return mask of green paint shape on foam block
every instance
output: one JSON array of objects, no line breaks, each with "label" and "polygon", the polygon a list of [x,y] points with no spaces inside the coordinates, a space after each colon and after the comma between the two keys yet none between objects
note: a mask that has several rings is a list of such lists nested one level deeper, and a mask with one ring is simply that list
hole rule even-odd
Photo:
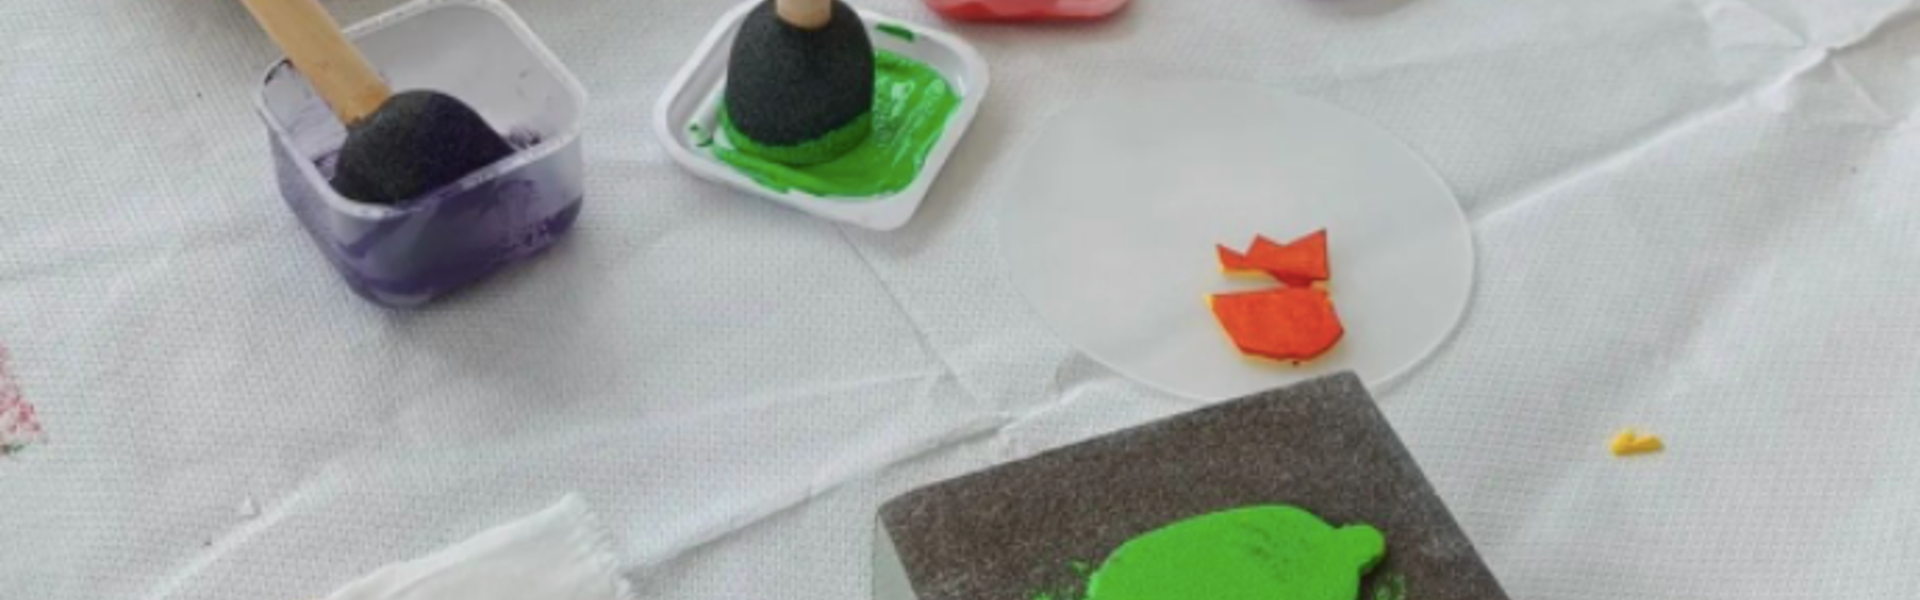
[{"label": "green paint shape on foam block", "polygon": [[[1182,521],[1135,538],[1119,547],[1092,575],[1083,600],[1355,600],[1360,597],[1360,580],[1385,557],[1385,539],[1379,531],[1365,524],[1334,528],[1309,512],[1289,506],[1263,506],[1216,513]],[[1045,593],[1034,600],[1065,600],[1066,596]],[[1404,598],[1404,583],[1398,587],[1398,595]]]},{"label": "green paint shape on foam block", "polygon": [[923,168],[926,159],[945,131],[947,123],[960,104],[960,96],[936,70],[925,64],[888,51],[876,52],[876,96],[871,116],[871,133],[852,150],[829,161],[805,166],[792,166],[767,160],[736,149],[745,138],[732,128],[722,106],[720,127],[731,145],[715,145],[711,149],[715,157],[764,186],[779,192],[797,191],[824,198],[853,201],[891,194],[910,186]]}]

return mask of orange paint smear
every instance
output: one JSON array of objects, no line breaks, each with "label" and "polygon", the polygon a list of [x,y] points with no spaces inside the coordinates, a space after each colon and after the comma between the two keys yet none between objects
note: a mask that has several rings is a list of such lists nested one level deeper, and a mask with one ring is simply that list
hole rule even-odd
[{"label": "orange paint smear", "polygon": [[1234,273],[1258,270],[1246,255],[1222,245],[1217,245],[1216,247],[1221,268],[1228,273]]},{"label": "orange paint smear", "polygon": [[1284,283],[1302,287],[1331,278],[1327,231],[1322,229],[1285,244],[1276,243],[1263,236],[1256,236],[1248,252],[1240,253],[1223,246],[1217,247],[1222,269],[1229,273],[1262,272]]},{"label": "orange paint smear", "polygon": [[1276,288],[1253,292],[1215,295],[1210,297],[1212,311],[1235,345],[1245,354],[1276,360],[1297,362],[1310,360],[1328,352],[1341,340],[1345,332],[1328,295],[1323,291],[1311,288]]}]

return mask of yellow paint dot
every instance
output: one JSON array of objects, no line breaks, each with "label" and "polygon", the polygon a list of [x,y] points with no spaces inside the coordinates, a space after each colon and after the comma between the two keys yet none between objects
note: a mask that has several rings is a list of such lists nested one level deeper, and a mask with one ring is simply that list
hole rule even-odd
[{"label": "yellow paint dot", "polygon": [[1658,452],[1664,450],[1664,443],[1658,436],[1639,433],[1633,429],[1626,429],[1615,435],[1608,446],[1615,456],[1626,456]]}]

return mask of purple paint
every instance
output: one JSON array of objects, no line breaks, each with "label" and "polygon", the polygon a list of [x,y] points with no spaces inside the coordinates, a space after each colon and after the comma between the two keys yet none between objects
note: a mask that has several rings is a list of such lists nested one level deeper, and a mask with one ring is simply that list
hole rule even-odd
[{"label": "purple paint", "polygon": [[[569,232],[583,204],[577,146],[545,156],[492,178],[469,184],[454,184],[399,207],[385,207],[368,215],[337,210],[337,200],[327,198],[331,191],[306,178],[284,144],[274,143],[273,147],[281,195],[322,252],[355,292],[375,303],[395,307],[416,307],[482,279],[510,265],[535,256]],[[333,166],[325,156],[315,164],[324,173]]]},{"label": "purple paint", "polygon": [[[512,127],[504,138],[517,150],[512,157],[482,170],[477,180],[454,183],[397,206],[368,205],[338,196],[329,182],[338,167],[338,153],[345,136],[337,120],[312,91],[300,88],[291,98],[281,98],[283,112],[263,108],[280,194],[326,259],[357,294],[379,305],[402,308],[421,306],[541,253],[564,236],[578,218],[584,194],[583,155],[576,138],[557,138],[531,127]],[[293,68],[283,62],[268,73],[268,87]]]},{"label": "purple paint", "polygon": [[279,193],[325,258],[355,292],[373,302],[392,307],[421,306],[541,253],[567,234],[579,215],[586,185],[579,123],[587,101],[583,87],[510,9],[494,2],[454,1],[409,4],[374,18],[351,33],[395,90],[431,88],[467,102],[516,148],[512,155],[458,181],[393,206],[370,205],[339,196],[329,180],[348,132],[292,66],[283,61],[269,67],[255,105],[268,133]]}]

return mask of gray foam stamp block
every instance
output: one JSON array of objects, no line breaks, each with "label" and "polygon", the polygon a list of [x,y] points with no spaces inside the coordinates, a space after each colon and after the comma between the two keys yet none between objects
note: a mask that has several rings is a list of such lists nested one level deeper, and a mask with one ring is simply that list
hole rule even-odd
[{"label": "gray foam stamp block", "polygon": [[1286,504],[1304,508],[1336,524],[1368,522],[1386,535],[1389,553],[1360,589],[1364,599],[1391,579],[1401,579],[1408,600],[1505,600],[1507,596],[1355,376],[1342,374],[1264,393],[1099,438],[914,491],[883,505],[875,548],[875,596],[877,600],[1032,600],[1043,592],[1075,589],[1086,578],[1069,566],[1076,562],[1096,566],[1125,541],[1183,519],[1253,505]]}]

